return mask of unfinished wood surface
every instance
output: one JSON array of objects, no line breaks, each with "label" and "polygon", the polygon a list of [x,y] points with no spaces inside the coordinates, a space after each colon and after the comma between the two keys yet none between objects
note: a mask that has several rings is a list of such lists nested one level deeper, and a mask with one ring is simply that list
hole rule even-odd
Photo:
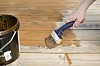
[{"label": "unfinished wood surface", "polygon": [[[15,66],[34,66],[32,65],[37,66],[51,66],[52,65],[53,66],[84,66],[82,65],[87,66],[99,66],[100,64],[100,54],[69,54],[70,60],[71,58],[72,64],[70,65],[68,63],[68,61],[66,57],[65,56],[67,55],[63,54],[44,54],[36,53],[38,54],[28,53],[21,53],[21,56],[20,57],[16,62],[19,64]],[[11,64],[13,65],[9,64],[11,65],[9,66],[13,66],[14,63]]]},{"label": "unfinished wood surface", "polygon": [[79,47],[75,46],[74,44],[70,44],[70,46],[62,45],[64,46],[57,46],[56,48],[50,49],[46,48],[45,46],[45,48],[38,45],[34,46],[22,46],[21,48],[21,52],[25,52],[23,53],[27,52],[32,53],[50,53],[48,54],[52,53],[56,54],[57,52],[57,54],[62,53],[70,53],[74,54],[73,53],[78,54],[82,53],[81,54],[91,53],[89,54],[96,54],[94,53],[99,54],[100,52],[99,48],[100,50],[100,41],[89,41],[91,42],[87,41],[80,41]]}]

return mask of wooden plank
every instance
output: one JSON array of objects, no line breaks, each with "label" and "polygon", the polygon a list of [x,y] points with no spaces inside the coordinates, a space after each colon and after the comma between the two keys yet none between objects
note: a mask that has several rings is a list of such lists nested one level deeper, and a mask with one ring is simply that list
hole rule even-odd
[{"label": "wooden plank", "polygon": [[[54,9],[65,9],[65,8],[68,8],[68,5],[69,7],[74,6],[76,4],[78,5],[77,3],[79,2],[66,2],[66,5],[64,5],[65,2],[60,2],[61,4],[60,5],[57,5],[55,4],[56,2],[55,3],[45,2],[44,3],[39,3],[39,2],[32,2],[30,1],[30,2],[33,3],[30,5],[33,6],[33,7],[30,7],[30,6],[25,6],[25,5],[20,6],[20,5],[16,4],[16,2],[14,2],[14,4],[11,5],[10,2],[9,5],[6,4],[6,5],[0,5],[0,8],[1,10],[0,11],[5,11],[8,10],[8,11],[14,11],[15,10],[15,11],[19,11],[19,10],[34,9],[34,7],[36,7],[39,6],[42,7],[43,6],[43,8],[45,7],[45,9],[48,9],[47,7],[53,7]],[[100,9],[100,5],[98,3],[100,3],[100,2],[97,3],[96,1],[94,4],[91,5],[90,7],[88,8],[88,10],[99,10]],[[35,3],[35,4],[38,4],[39,3],[40,5],[36,5],[34,6],[34,5],[32,5],[33,4]],[[19,2],[19,4],[23,4],[23,2],[22,2],[21,3]],[[41,6],[41,4],[45,4]],[[73,8],[70,8],[70,9],[73,9]],[[75,10],[75,7],[74,7]],[[70,3],[72,3],[70,4]],[[46,7],[46,6],[48,6]],[[58,7],[56,8],[56,7]],[[63,7],[61,8],[61,7]],[[17,10],[17,9],[19,9]],[[1,3],[0,3],[1,4]],[[43,9],[42,10],[43,10]],[[50,9],[49,9],[50,10]]]},{"label": "wooden plank", "polygon": [[[20,22],[24,22],[28,21],[32,22],[34,21],[38,21],[49,22],[47,21],[52,22],[56,22],[63,18],[63,15],[59,13],[61,12],[54,11],[50,11],[36,10],[24,10],[26,11],[23,10],[21,11],[4,11],[6,12],[2,11],[1,14],[3,14],[4,13],[13,15],[17,17],[18,18]],[[18,15],[23,15],[21,16],[17,16]],[[33,16],[32,17],[32,15],[33,15]]]},{"label": "wooden plank", "polygon": [[[22,7],[23,8],[23,7],[30,7],[31,6],[34,6],[30,8],[39,7],[40,8],[40,7],[43,7],[43,8],[47,6],[47,7],[52,7],[55,8],[56,6],[57,8],[61,8],[61,7],[64,8],[64,7],[70,7],[70,6],[74,6],[75,7],[74,5],[78,5],[79,4],[79,2],[66,2],[63,0],[63,1],[58,1],[57,0],[54,2],[51,1],[51,2],[47,2],[45,1],[45,2],[37,1],[37,2],[32,2],[32,1],[29,1],[27,2],[27,1],[24,1],[22,2],[22,1],[17,1],[15,2],[15,1],[12,1],[12,2],[0,2],[0,7],[4,7],[5,8],[5,7],[10,7],[8,9],[13,7],[19,7],[20,6],[20,9]],[[70,3],[72,3],[71,5]],[[24,4],[23,3],[24,2]],[[22,4],[23,4],[23,5]],[[37,4],[37,5],[36,5]],[[21,6],[20,5],[21,5]],[[68,6],[69,5],[69,6]],[[6,9],[5,10],[6,10]]]},{"label": "wooden plank", "polygon": [[[55,9],[57,5],[57,8],[61,8],[61,9],[63,8],[68,4],[66,4],[67,2],[65,2],[65,0],[61,1],[60,0],[55,0],[54,2],[53,0],[50,1],[46,1],[46,0],[42,1],[41,0],[38,0],[38,1],[35,0],[35,1],[28,1],[28,0],[25,0],[26,1],[14,0],[14,1],[8,1],[8,0],[6,0],[7,2],[5,3],[5,1],[1,1],[1,3],[0,4],[1,6],[3,5],[3,6],[8,6],[9,4],[11,6],[17,5],[17,6],[32,6],[32,7],[40,8],[41,9],[45,8],[45,7],[49,7],[48,9]],[[70,5],[70,7],[73,7],[73,6],[76,7],[74,6],[75,4],[70,4],[68,3]],[[67,6],[68,8],[69,6]],[[43,7],[41,8],[41,7]],[[73,3],[74,3],[74,2]],[[77,4],[76,4],[77,5]],[[49,6],[50,6],[50,7]]]},{"label": "wooden plank", "polygon": [[[100,31],[98,30],[76,30],[78,31],[74,30],[73,29],[73,33],[75,34],[77,40],[87,40],[87,41],[90,40],[94,41],[97,40],[99,41],[100,40],[99,33],[100,35]],[[68,34],[64,35],[67,36],[67,35]],[[88,39],[86,39],[86,38],[87,38]],[[95,38],[95,39],[94,40],[94,38]],[[96,38],[97,38],[97,39],[96,40]]]},{"label": "wooden plank", "polygon": [[[31,40],[25,41],[27,40],[21,40],[20,43],[21,45],[30,46],[35,46],[42,47],[46,47],[45,41],[40,40],[38,41],[34,40],[30,41]],[[72,44],[78,47],[80,46],[81,41],[77,41],[71,40],[72,41],[69,40],[67,41],[63,41],[62,40],[61,45],[67,46],[71,46]],[[92,42],[90,41],[86,41],[86,43],[88,42]]]},{"label": "wooden plank", "polygon": [[[56,22],[60,21],[63,17],[62,14],[58,13],[59,14],[54,14],[50,16],[51,15],[46,15],[42,16],[44,15],[38,16],[17,16],[17,18],[18,18],[20,22],[27,22],[25,21],[29,22],[37,21],[48,22]],[[54,13],[54,12],[53,11],[53,13]],[[53,15],[54,15],[54,16],[53,17]],[[25,20],[25,19],[26,19],[27,20]]]},{"label": "wooden plank", "polygon": [[[71,0],[65,0],[67,1],[63,0],[62,1],[58,0],[49,0],[51,1],[47,0],[41,0],[43,1],[39,0],[30,0],[32,1],[26,0],[22,1],[20,0],[12,0],[8,1],[10,0],[6,0],[4,1],[0,1],[1,4],[7,4],[7,6],[9,2],[9,4],[13,2],[16,3],[23,3],[24,2],[26,4],[27,3],[40,3],[40,5],[44,3],[48,4],[49,3],[56,4],[54,3],[59,4],[59,3],[62,4],[60,3],[73,2],[80,2],[80,0],[73,0],[75,1]],[[29,5],[33,5],[35,4],[31,4]],[[5,3],[5,1],[6,1],[6,2]],[[24,5],[24,4],[23,4],[23,5]]]},{"label": "wooden plank", "polygon": [[[39,21],[41,22],[35,21],[33,22],[20,22],[21,25],[20,30],[25,30],[23,31],[28,30],[26,31],[33,30],[53,30],[58,28],[65,24],[65,22],[43,22]],[[86,22],[88,21],[85,22],[77,27],[76,29],[100,29],[100,22],[97,21],[93,22]]]},{"label": "wooden plank", "polygon": [[[100,35],[100,30],[66,30],[63,34],[62,38],[64,39],[62,40],[85,40],[89,41],[90,40],[95,41],[99,41],[100,40],[100,36],[99,33]],[[44,39],[48,37],[52,31],[20,31],[20,36],[21,40],[32,40],[30,41],[36,40],[40,40],[44,41]]]},{"label": "wooden plank", "polygon": [[41,54],[27,53],[21,53],[21,55],[19,59],[18,60],[18,64],[19,62],[20,66],[34,66],[32,65],[39,66],[52,66],[50,65],[55,66],[55,65],[60,66],[67,66],[65,65],[70,66],[83,66],[81,65],[88,66],[99,66],[100,64],[100,54],[69,54],[70,57],[72,61],[72,63],[73,64],[69,65],[67,60],[66,59],[64,54]]},{"label": "wooden plank", "polygon": [[[68,30],[64,33],[63,40],[61,43],[63,45],[67,46],[71,46],[73,44],[77,46],[80,46],[81,42],[85,43],[83,42],[87,43],[85,44],[90,43],[90,45],[93,40],[94,42],[92,43],[96,44],[100,44],[100,42],[97,41],[100,41],[100,38],[99,40],[100,37],[99,36],[100,32],[99,34],[100,31],[98,30],[73,30],[73,33],[72,31],[68,31]],[[25,32],[27,31],[23,31],[23,33],[20,33],[21,43],[23,45],[29,45],[27,46],[32,45],[30,46],[34,45],[32,46],[38,46],[45,47],[46,45],[44,39],[48,37],[51,31],[32,31],[34,32],[31,31],[27,32],[29,31]],[[39,37],[37,37],[38,34]]]},{"label": "wooden plank", "polygon": [[[54,10],[49,8],[49,9],[48,8],[45,8],[45,9],[38,9],[36,8],[35,10],[34,8],[30,8],[30,7],[23,7],[23,8],[20,8],[20,7],[6,7],[6,8],[1,8],[0,13],[2,14],[2,13],[12,13],[13,15],[24,15],[24,16],[27,15],[27,16],[33,15],[34,16],[35,15],[35,16],[39,16],[39,15],[47,15],[50,14],[53,15],[55,13],[55,14],[62,14],[63,13],[65,15],[71,14],[73,12],[73,9],[68,9],[66,8],[66,10],[63,9],[63,8],[62,9],[61,8],[55,8]],[[91,14],[91,15],[93,14],[96,15],[97,18],[97,15],[100,15],[99,11],[100,11],[100,8],[97,8],[97,9],[89,9],[87,10],[87,14]],[[3,9],[6,9],[6,10],[3,10]],[[91,12],[89,13],[89,12]],[[93,12],[95,12],[93,13]],[[13,12],[13,13],[12,12]],[[57,12],[57,13],[56,13]],[[95,13],[95,14],[94,13]]]},{"label": "wooden plank", "polygon": [[[50,15],[52,16],[48,15],[44,16],[46,15],[43,16],[43,14],[41,18],[41,16],[17,16],[19,20],[24,22],[29,21],[27,22],[36,21],[51,22],[56,22],[60,21],[63,17],[62,18],[62,14],[58,13],[59,14],[53,14],[56,16]],[[97,20],[98,22],[100,19],[99,20],[100,15],[99,14],[97,15],[93,15],[93,16],[91,15],[87,15],[86,20],[88,20],[89,22],[89,20],[93,21]],[[57,15],[58,15],[58,16],[57,17]],[[67,17],[67,16],[66,15],[66,17]],[[25,20],[26,19],[28,20]]]},{"label": "wooden plank", "polygon": [[[86,44],[91,44],[89,45],[93,44],[95,45],[93,46],[99,46],[100,42],[100,41],[78,41],[70,40],[72,41],[69,40],[67,41],[63,41],[62,40],[61,45],[65,46],[69,46],[74,45],[77,47],[79,47],[81,45],[85,46],[84,45]],[[45,47],[46,47],[45,41],[38,41],[34,40],[32,41],[28,40],[30,41],[23,40],[19,41],[21,42],[21,45],[30,46]],[[87,45],[87,46],[88,46],[88,45]]]},{"label": "wooden plank", "polygon": [[[87,14],[86,15],[90,14],[91,15],[96,15],[96,14],[100,15],[100,14],[99,10],[100,11],[99,7],[98,9],[94,10],[96,9],[89,9],[87,10]],[[64,11],[61,13],[65,16],[72,13],[73,11],[73,9],[69,9]]]},{"label": "wooden plank", "polygon": [[[0,3],[6,4],[9,3],[13,2],[18,3],[22,3],[22,2],[26,3],[37,2],[42,3],[40,2],[46,3],[44,2],[49,3],[53,3],[57,2],[55,3],[67,2],[80,2],[80,0],[73,0],[75,1],[71,0],[65,0],[67,1],[63,0],[64,1],[56,0],[49,0],[51,1],[47,0],[41,0],[43,1],[39,0],[31,0],[33,1],[25,0],[24,1],[18,0],[12,0],[8,1],[10,0],[6,0],[4,1],[0,1]],[[5,1],[6,1],[6,2],[5,3]]]},{"label": "wooden plank", "polygon": [[[89,53],[93,53],[91,54],[98,53],[99,55],[100,51],[99,48],[100,50],[100,41],[81,41],[79,45],[79,47],[78,47],[73,44],[70,46],[63,45],[57,46],[58,47],[51,49],[49,49],[45,47],[40,46],[42,45],[42,44],[39,46],[33,46],[35,45],[31,46],[26,46],[22,45],[21,48],[21,52],[26,52],[33,53],[31,52],[40,53],[78,53],[76,54],[83,53],[81,54]],[[83,49],[84,49],[84,50],[83,51]]]},{"label": "wooden plank", "polygon": [[[11,14],[11,15],[14,15],[17,16],[18,18],[21,22],[25,22],[28,21],[29,22],[29,21],[32,21],[33,22],[33,21],[43,21],[43,22],[47,22],[48,20],[49,22],[57,22],[62,19],[61,18],[63,18],[63,15],[61,14],[61,12],[57,11],[56,9],[55,11],[50,11],[48,10],[48,11],[46,11],[47,9],[44,10],[41,10],[41,9],[26,9],[26,10],[24,10],[22,9],[22,10],[17,9],[18,11],[14,10],[14,11],[12,10],[12,11],[8,11],[7,9],[6,11],[0,11],[1,14],[3,14],[3,13]],[[100,21],[99,16],[100,16],[99,11],[92,11],[92,12],[96,12],[96,14],[92,16],[92,15],[87,15],[86,20],[95,20],[95,19],[97,20]],[[64,13],[65,16],[67,14],[68,15],[68,9],[67,12]],[[22,15],[22,16],[18,16],[18,15]],[[25,19],[27,19],[26,21]],[[67,17],[67,16],[66,17]],[[58,20],[58,21],[57,20]]]}]

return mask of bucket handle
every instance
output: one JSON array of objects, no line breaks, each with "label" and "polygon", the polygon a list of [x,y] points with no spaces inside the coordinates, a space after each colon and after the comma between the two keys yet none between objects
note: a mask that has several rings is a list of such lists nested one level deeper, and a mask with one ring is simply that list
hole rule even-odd
[{"label": "bucket handle", "polygon": [[15,30],[11,38],[4,46],[0,48],[0,51],[1,53],[3,49],[8,45],[10,44],[8,43],[12,43],[11,42],[15,36],[16,32]]}]

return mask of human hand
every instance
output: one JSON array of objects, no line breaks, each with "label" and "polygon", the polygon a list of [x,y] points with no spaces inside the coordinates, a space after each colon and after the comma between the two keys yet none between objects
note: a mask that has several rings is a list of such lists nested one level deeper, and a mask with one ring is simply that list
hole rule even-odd
[{"label": "human hand", "polygon": [[84,22],[86,14],[86,12],[89,6],[94,2],[96,1],[94,0],[83,0],[80,4],[76,9],[75,11],[74,9],[74,11],[69,17],[67,20],[67,22],[75,21],[74,26],[73,24],[73,28],[76,28],[79,24]]},{"label": "human hand", "polygon": [[83,23],[85,19],[86,13],[85,11],[81,11],[81,9],[77,9],[68,17],[67,22],[75,21],[75,23],[74,23],[72,28],[76,29],[75,28],[80,24]]}]

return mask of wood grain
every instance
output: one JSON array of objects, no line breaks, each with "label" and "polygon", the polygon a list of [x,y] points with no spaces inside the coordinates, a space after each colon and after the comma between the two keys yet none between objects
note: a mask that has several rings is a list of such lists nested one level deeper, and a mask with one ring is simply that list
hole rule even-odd
[{"label": "wood grain", "polygon": [[[63,54],[40,54],[26,53],[21,53],[21,55],[17,62],[18,63],[20,64],[17,66],[21,65],[19,66],[34,66],[32,65],[39,66],[52,66],[50,65],[55,66],[55,65],[60,66],[83,66],[81,65],[88,66],[97,66],[98,65],[99,66],[100,64],[100,58],[98,58],[100,55],[100,54],[69,54],[70,59],[71,57],[72,63],[73,64],[69,65],[67,60],[66,59],[65,55]],[[21,60],[22,59],[24,60]]]},{"label": "wood grain", "polygon": [[[89,9],[87,11],[86,17],[86,21],[78,27],[75,29],[65,30],[67,31],[63,32],[63,40],[60,45],[55,48],[51,49],[48,49],[45,44],[44,39],[49,36],[52,31],[53,30],[58,28],[64,24],[64,23],[66,23],[61,21],[63,17],[68,17],[79,4],[82,1],[78,0],[38,0],[0,0],[0,14],[8,14],[13,15],[17,17],[20,23],[20,35],[21,49],[21,53],[19,59],[14,62],[13,63],[8,65],[9,66],[100,66],[100,0],[96,0],[96,2],[91,5]],[[70,60],[70,63],[68,63],[68,60]],[[70,65],[69,64],[72,62],[72,64]],[[67,54],[69,55],[66,55]],[[70,57],[67,57],[68,56]]]},{"label": "wood grain", "polygon": [[[94,41],[99,40],[100,40],[100,36],[99,33],[100,35],[100,30],[83,30],[85,31],[81,30],[68,30],[64,32],[62,38],[63,36],[63,40],[88,40],[86,41],[91,40],[93,41],[94,39]],[[42,40],[42,41],[49,36],[52,31],[26,31],[28,32],[24,31],[20,31],[20,36],[21,40]],[[88,36],[88,37],[87,38],[87,36]]]},{"label": "wood grain", "polygon": [[[19,23],[21,24],[20,30],[23,31],[28,30],[26,31],[33,30],[31,31],[36,30],[34,31],[38,30],[40,31],[43,30],[47,30],[45,31],[52,30],[56,29],[65,24],[65,22],[43,22],[39,21],[41,22],[35,21],[33,22],[23,22]],[[98,21],[93,22],[87,21],[86,22],[78,26],[76,29],[83,29],[81,30],[86,29],[92,29],[90,30],[95,29],[100,29],[100,22]]]},{"label": "wood grain", "polygon": [[[81,43],[80,41],[80,46],[78,47],[73,44],[70,46],[62,45],[61,47],[61,45],[55,48],[51,49],[49,49],[45,47],[45,48],[41,46],[24,46],[24,44],[21,48],[21,52],[35,53],[45,53],[54,54],[58,53],[56,54],[63,53],[67,53],[74,54],[72,53],[81,54],[96,54],[94,53],[99,54],[100,52],[99,48],[100,50],[100,41],[89,41],[91,42],[87,41],[82,41]],[[83,51],[83,49],[84,49],[84,50]]]}]

